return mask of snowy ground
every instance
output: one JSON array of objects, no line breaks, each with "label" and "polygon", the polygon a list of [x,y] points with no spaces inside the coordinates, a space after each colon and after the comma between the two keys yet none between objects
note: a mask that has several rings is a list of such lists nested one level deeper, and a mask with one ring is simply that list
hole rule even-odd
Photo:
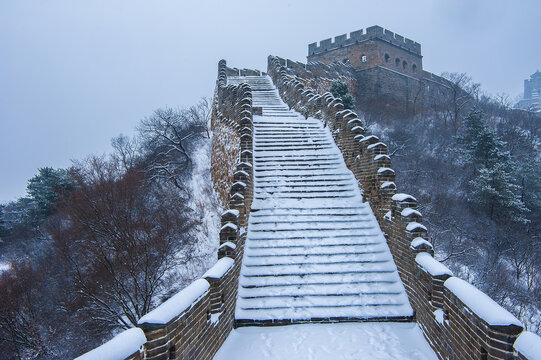
[{"label": "snowy ground", "polygon": [[424,338],[421,331],[415,323],[342,323],[340,324],[317,324],[295,325],[272,327],[241,327],[233,330],[214,358],[216,360],[288,359],[305,360],[331,359],[335,360],[350,359],[361,360],[365,359],[376,360],[421,360],[438,359]]},{"label": "snowy ground", "polygon": [[211,139],[203,139],[193,155],[194,165],[192,181],[190,185],[191,189],[192,200],[191,207],[194,209],[195,215],[201,222],[194,234],[197,236],[197,243],[195,256],[197,260],[191,270],[191,278],[196,279],[208,269],[214,265],[217,260],[217,251],[219,244],[219,233],[222,210],[218,202],[212,186],[212,182],[210,172],[210,157]]},{"label": "snowy ground", "polygon": [[0,273],[1,273],[10,269],[11,269],[11,264],[7,262],[0,262]]}]

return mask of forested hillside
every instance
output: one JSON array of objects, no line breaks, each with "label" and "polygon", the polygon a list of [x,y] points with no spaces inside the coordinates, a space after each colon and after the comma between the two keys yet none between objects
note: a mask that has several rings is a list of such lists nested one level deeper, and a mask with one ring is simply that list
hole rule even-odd
[{"label": "forested hillside", "polygon": [[445,263],[458,276],[468,280],[516,315],[534,332],[541,332],[541,175],[540,151],[541,141],[541,119],[539,114],[513,109],[505,96],[490,97],[481,94],[480,87],[464,74],[443,74],[453,83],[453,90],[439,96],[438,101],[415,116],[404,116],[381,104],[371,104],[369,112],[359,106],[371,133],[379,136],[389,147],[399,189],[416,197],[430,229],[437,259]]},{"label": "forested hillside", "polygon": [[136,138],[120,136],[112,140],[114,151],[109,155],[93,156],[75,162],[67,169],[41,168],[28,183],[26,196],[7,204],[0,205],[0,293],[2,297],[0,304],[0,358],[68,359],[93,348],[117,331],[134,326],[142,315],[181,289],[208,268],[214,262],[218,242],[219,208],[210,180],[210,135],[208,129],[211,104],[204,100],[197,105],[187,109],[159,109],[138,124]]}]

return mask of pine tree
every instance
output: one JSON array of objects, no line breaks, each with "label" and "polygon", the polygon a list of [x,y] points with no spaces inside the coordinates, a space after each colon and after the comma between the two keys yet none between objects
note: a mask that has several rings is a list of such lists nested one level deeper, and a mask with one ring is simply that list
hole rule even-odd
[{"label": "pine tree", "polygon": [[330,90],[334,97],[336,98],[340,98],[343,104],[345,109],[353,109],[354,105],[354,101],[353,97],[349,92],[349,90],[347,84],[341,81],[333,81],[332,85]]},{"label": "pine tree", "polygon": [[515,222],[524,223],[528,222],[526,216],[528,210],[520,196],[521,189],[515,171],[517,164],[513,160],[510,153],[506,149],[508,145],[484,124],[482,114],[479,110],[472,110],[464,120],[465,128],[463,136],[456,139],[462,147],[462,159],[473,171],[473,178],[468,182],[471,196],[468,200],[473,204],[488,212],[491,219],[496,217],[503,220],[509,220]]},{"label": "pine tree", "polygon": [[39,168],[37,174],[28,181],[27,187],[27,191],[30,196],[36,203],[40,217],[43,219],[52,213],[56,209],[56,204],[60,197],[67,195],[72,188],[72,184],[66,169],[54,169],[50,167]]}]

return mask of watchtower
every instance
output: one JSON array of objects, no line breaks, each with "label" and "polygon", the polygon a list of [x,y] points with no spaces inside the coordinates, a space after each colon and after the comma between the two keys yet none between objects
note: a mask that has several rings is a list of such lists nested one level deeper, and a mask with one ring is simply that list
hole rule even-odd
[{"label": "watchtower", "polygon": [[378,26],[373,26],[368,28],[337,36],[333,39],[329,38],[316,43],[308,44],[308,61],[320,61],[326,64],[337,62],[349,63],[357,70],[363,70],[379,66],[410,76],[420,79],[423,75],[421,48],[419,43]]}]

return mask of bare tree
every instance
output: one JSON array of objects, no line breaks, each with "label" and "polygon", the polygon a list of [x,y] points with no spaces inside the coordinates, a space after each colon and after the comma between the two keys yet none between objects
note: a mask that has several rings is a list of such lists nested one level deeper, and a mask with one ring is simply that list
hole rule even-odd
[{"label": "bare tree", "polygon": [[141,153],[141,147],[140,149],[138,138],[135,137],[131,138],[122,134],[119,135],[111,140],[111,145],[115,151],[112,155],[113,160],[119,163],[123,167],[124,171],[129,171],[137,166],[140,161]]},{"label": "bare tree", "polygon": [[177,192],[166,191],[154,183],[147,181],[142,170],[136,167],[124,173],[116,162],[93,157],[78,165],[73,171],[73,177],[77,183],[77,188],[63,204],[59,213],[59,221],[49,228],[57,248],[71,267],[73,280],[73,289],[80,298],[77,308],[86,312],[92,321],[114,328],[119,326],[126,328],[134,326],[139,318],[148,312],[156,299],[164,289],[167,276],[177,266],[189,260],[191,244],[185,230],[190,224],[186,214],[185,199],[180,198]]},{"label": "bare tree", "polygon": [[470,76],[464,73],[443,73],[442,76],[448,80],[449,87],[441,93],[440,100],[440,105],[442,107],[445,125],[449,122],[453,128],[455,135],[457,132],[462,122],[462,118],[471,106],[478,100],[479,94],[480,84],[473,82]]},{"label": "bare tree", "polygon": [[39,329],[39,311],[38,294],[36,293],[37,287],[43,279],[26,263],[18,265],[16,265],[11,269],[1,274],[0,279],[0,292],[2,295],[2,301],[0,301],[0,345],[3,349],[2,353],[8,357],[16,358],[22,358],[27,357],[32,358],[40,355],[46,350]]},{"label": "bare tree", "polygon": [[153,179],[169,181],[179,189],[184,190],[183,181],[190,172],[192,167],[191,153],[201,137],[209,137],[208,124],[210,119],[211,107],[208,99],[203,99],[198,104],[187,109],[176,109],[168,108],[156,110],[153,115],[142,120],[138,129],[147,157],[147,170]]}]

